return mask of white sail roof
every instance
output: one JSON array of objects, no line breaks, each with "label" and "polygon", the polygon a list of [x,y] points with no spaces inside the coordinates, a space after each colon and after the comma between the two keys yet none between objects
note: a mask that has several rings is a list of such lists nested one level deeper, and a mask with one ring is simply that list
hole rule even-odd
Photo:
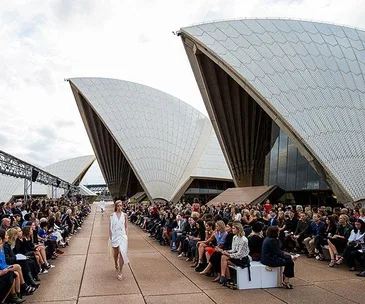
[{"label": "white sail roof", "polygon": [[[74,78],[69,81],[81,93],[97,114],[117,143],[124,156],[128,161],[139,181],[150,199],[160,198],[171,200],[192,177],[232,180],[231,176],[210,122],[207,117],[186,103],[171,95],[144,85],[115,79],[93,78]],[[103,162],[99,162],[101,167]]]},{"label": "white sail roof", "polygon": [[306,21],[274,19],[242,19],[202,24],[182,28],[181,33],[202,47],[202,52],[206,52],[226,69],[234,79],[239,79],[252,91],[262,99],[271,116],[276,118],[290,130],[289,137],[295,136],[322,166],[333,182],[345,192],[349,200],[358,200],[365,196],[365,179],[363,178],[365,170],[365,126],[364,122],[365,112],[365,31],[349,27]]}]

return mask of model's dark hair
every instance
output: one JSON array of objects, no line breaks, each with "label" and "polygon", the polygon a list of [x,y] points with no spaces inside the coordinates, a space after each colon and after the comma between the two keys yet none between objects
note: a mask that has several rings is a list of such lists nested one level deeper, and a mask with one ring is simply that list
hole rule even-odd
[{"label": "model's dark hair", "polygon": [[[359,219],[358,218],[355,222],[356,224],[356,222],[360,223],[361,226],[359,230],[361,232],[359,233],[364,233],[365,231],[365,224],[363,220]],[[354,229],[355,233],[359,232],[358,231],[358,228],[357,230],[355,226]]]}]

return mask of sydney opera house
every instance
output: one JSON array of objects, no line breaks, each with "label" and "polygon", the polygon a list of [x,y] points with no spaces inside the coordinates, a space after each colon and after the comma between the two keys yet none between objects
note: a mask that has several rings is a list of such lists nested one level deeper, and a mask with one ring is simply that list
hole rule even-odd
[{"label": "sydney opera house", "polygon": [[293,195],[297,202],[308,203],[316,195],[326,197],[331,195],[343,203],[363,202],[365,195],[365,123],[365,31],[353,28],[316,22],[275,19],[243,19],[202,24],[182,28],[178,33],[182,40],[194,75],[236,186],[241,187],[267,185],[277,185]]},{"label": "sydney opera house", "polygon": [[130,198],[140,193],[144,194],[150,200],[178,201],[183,195],[202,196],[208,197],[215,196],[228,188],[234,186],[230,172],[209,119],[191,106],[175,97],[147,86],[122,80],[99,78],[74,78],[69,80],[80,113],[103,175],[112,196],[117,197]]}]

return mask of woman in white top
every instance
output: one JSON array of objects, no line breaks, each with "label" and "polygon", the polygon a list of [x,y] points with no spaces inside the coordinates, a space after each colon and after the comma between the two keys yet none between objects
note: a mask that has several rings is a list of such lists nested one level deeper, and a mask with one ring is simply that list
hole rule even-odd
[{"label": "woman in white top", "polygon": [[362,257],[363,253],[358,250],[361,250],[364,243],[365,227],[365,223],[360,219],[359,219],[355,221],[355,228],[352,230],[348,240],[348,244],[344,252],[343,256],[346,260],[350,271],[354,271],[356,270],[355,265],[355,261],[358,260],[362,265]]},{"label": "woman in white top", "polygon": [[238,208],[236,207],[232,207],[232,220],[236,222],[241,222],[242,216]]},{"label": "woman in white top", "polygon": [[231,281],[229,268],[227,267],[230,265],[235,265],[241,267],[241,268],[249,266],[249,259],[248,257],[249,253],[248,240],[245,236],[244,232],[243,227],[240,223],[234,222],[232,226],[232,231],[234,235],[232,243],[232,250],[224,251],[218,248],[215,249],[222,252],[221,261],[221,275],[220,282],[223,286],[227,286],[227,281]]},{"label": "woman in white top", "polygon": [[122,281],[122,275],[123,265],[130,263],[127,255],[128,243],[128,236],[127,215],[123,211],[123,204],[121,200],[115,202],[114,212],[110,217],[110,223],[109,236],[111,244],[113,248],[113,254],[115,263],[115,267],[118,271],[118,257],[119,259],[119,270],[118,279]]}]

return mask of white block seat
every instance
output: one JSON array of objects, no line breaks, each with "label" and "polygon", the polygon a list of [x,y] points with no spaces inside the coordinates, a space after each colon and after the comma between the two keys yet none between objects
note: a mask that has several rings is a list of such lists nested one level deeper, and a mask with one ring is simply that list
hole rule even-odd
[{"label": "white block seat", "polygon": [[[228,266],[236,271],[237,283],[237,289],[249,289],[272,288],[281,286],[282,280],[282,267],[272,267],[266,266],[256,261],[251,261],[250,269],[246,268],[242,268],[237,266]],[[248,275],[250,270],[251,276]]]}]

